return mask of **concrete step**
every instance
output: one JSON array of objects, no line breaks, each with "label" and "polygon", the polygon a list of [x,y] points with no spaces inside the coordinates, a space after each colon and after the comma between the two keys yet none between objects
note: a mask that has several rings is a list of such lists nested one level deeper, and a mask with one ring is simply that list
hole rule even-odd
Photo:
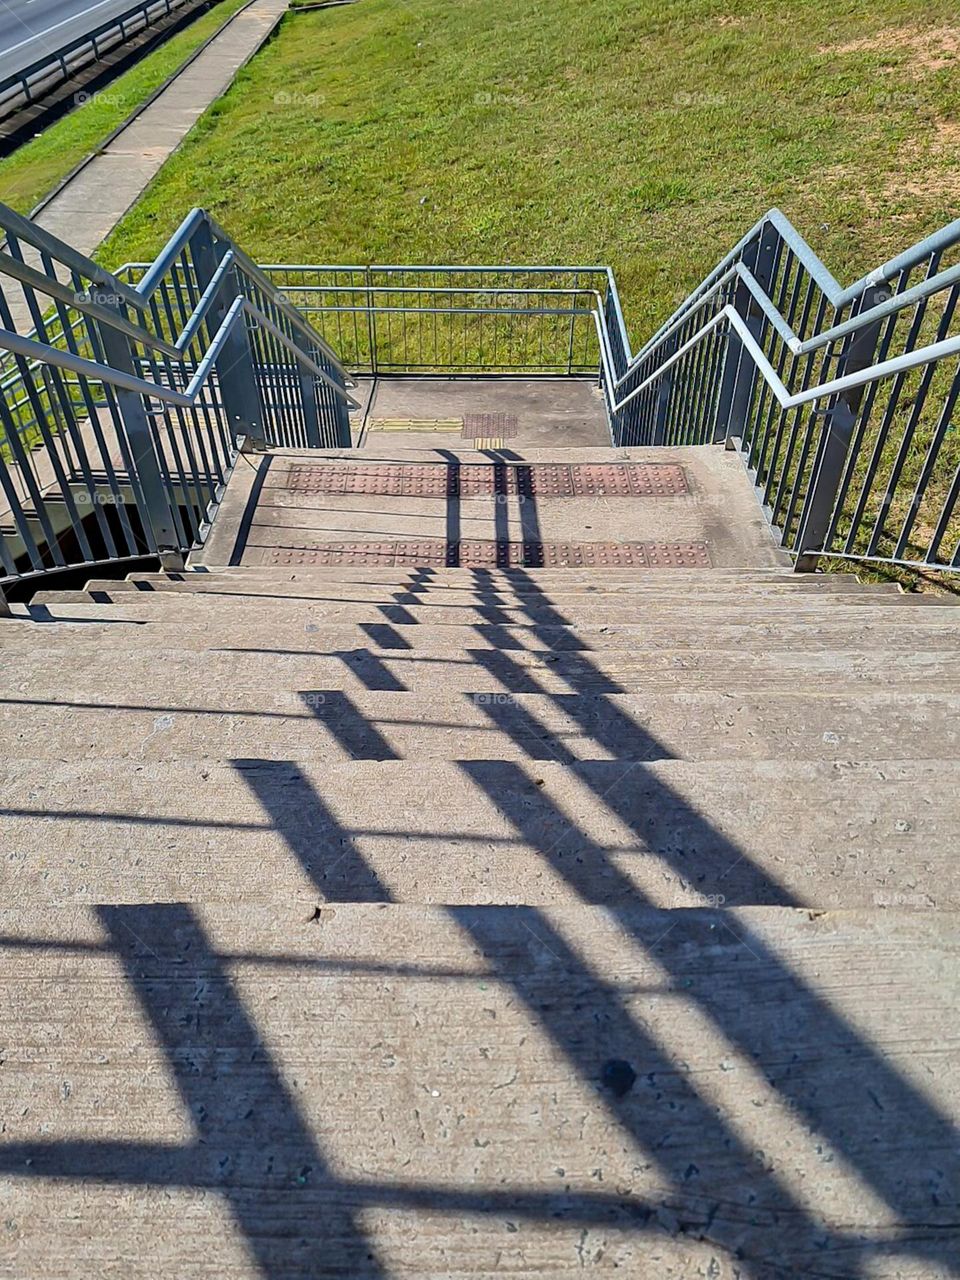
[{"label": "concrete step", "polygon": [[901,902],[927,908],[960,906],[960,811],[956,804],[960,765],[957,761],[826,762],[788,761],[627,762],[395,761],[334,764],[255,758],[219,762],[13,761],[2,770],[5,903],[72,902],[384,900],[437,903],[642,903],[665,907],[699,905],[707,901],[833,909]]},{"label": "concrete step", "polygon": [[957,1252],[956,1209],[946,1189],[956,1183],[959,1051],[949,976],[958,945],[954,919],[935,912],[660,911],[635,908],[457,909],[339,904],[314,912],[289,901],[270,909],[173,905],[54,910],[36,903],[0,919],[0,1004],[7,1029],[0,1077],[6,1217],[19,1275],[149,1276],[365,1280],[488,1280],[492,1276],[580,1277],[588,1270],[653,1280],[743,1276],[949,1275]]},{"label": "concrete step", "polygon": [[[233,566],[200,565],[175,573],[140,571],[129,574],[122,580],[137,581],[243,577],[252,580],[298,581],[322,583],[353,581],[430,585],[471,585],[482,583],[526,589],[544,584],[563,585],[567,587],[629,584],[684,583],[731,581],[817,582],[840,581],[852,586],[860,585],[853,574],[801,574],[780,566],[712,567],[708,569],[659,569],[655,572],[634,567],[609,565],[602,568],[533,568],[503,567],[471,568],[428,566],[416,567],[367,565],[363,566],[336,565],[270,566],[245,565]],[[94,578],[97,582],[114,580]]]},{"label": "concrete step", "polygon": [[448,568],[422,571],[391,568],[353,568],[337,578],[306,568],[241,568],[213,571],[188,571],[181,573],[133,573],[122,580],[90,579],[87,589],[124,585],[140,590],[188,585],[200,588],[209,582],[251,582],[271,588],[291,582],[323,586],[326,591],[336,585],[394,586],[398,589],[425,590],[503,590],[520,594],[529,591],[594,591],[598,590],[667,591],[734,590],[740,585],[746,588],[784,586],[797,590],[842,591],[900,591],[894,583],[865,584],[846,574],[794,573],[781,570],[659,570],[655,573],[626,568],[605,568],[601,570],[525,570],[486,572]]},{"label": "concrete step", "polygon": [[208,701],[262,685],[286,702],[288,694],[321,689],[407,691],[568,693],[573,692],[827,692],[854,695],[859,691],[888,690],[952,694],[960,691],[960,669],[951,653],[919,650],[907,653],[859,649],[746,653],[736,650],[661,650],[638,653],[537,653],[476,648],[437,655],[364,649],[334,653],[273,652],[271,646],[237,645],[201,652],[149,646],[111,650],[107,663],[99,650],[77,649],[65,632],[45,643],[39,629],[35,646],[8,650],[4,663],[4,695],[79,700],[113,695],[121,703],[127,690],[152,698]]},{"label": "concrete step", "polygon": [[562,591],[505,591],[489,589],[394,589],[388,586],[342,584],[321,591],[311,588],[301,592],[297,585],[239,584],[232,580],[219,584],[215,583],[179,588],[174,583],[142,591],[128,584],[118,589],[37,591],[30,603],[52,607],[70,604],[124,605],[165,601],[175,597],[218,601],[227,599],[370,604],[389,603],[474,606],[491,605],[531,609],[550,606],[572,608],[587,604],[603,604],[647,608],[656,602],[684,604],[687,608],[706,604],[742,601],[746,604],[794,602],[800,607],[829,602],[920,601],[921,597],[864,588],[854,592],[818,591],[796,588],[729,590],[703,590],[696,593],[663,591],[655,592],[625,587],[619,589]]},{"label": "concrete step", "polygon": [[256,687],[236,695],[228,708],[214,699],[166,697],[155,703],[135,692],[101,691],[101,700],[42,702],[10,698],[0,701],[0,757],[59,760],[133,757],[137,762],[258,757],[277,760],[422,759],[582,760],[731,759],[960,759],[960,696],[868,691],[855,696],[785,693],[761,696],[708,693],[447,695],[441,690],[423,693],[314,691],[280,701],[275,690]]},{"label": "concrete step", "polygon": [[309,579],[254,578],[244,574],[206,575],[198,574],[181,578],[140,578],[118,582],[91,580],[84,591],[47,591],[36,593],[35,601],[52,604],[59,598],[84,599],[90,595],[118,598],[136,594],[148,598],[154,594],[172,593],[236,594],[371,600],[399,595],[404,598],[472,599],[489,596],[506,600],[604,598],[642,598],[679,597],[698,600],[716,597],[771,598],[862,594],[870,597],[905,596],[892,584],[860,585],[848,579],[799,578],[753,579],[721,578],[674,582],[624,581],[567,584],[555,581],[551,583],[437,582],[316,581]]},{"label": "concrete step", "polygon": [[741,649],[748,652],[769,648],[803,650],[856,648],[906,652],[918,646],[928,651],[960,651],[960,621],[937,609],[914,617],[897,610],[859,611],[856,618],[835,617],[829,608],[799,618],[784,610],[761,621],[745,621],[735,609],[715,610],[690,622],[672,612],[661,618],[656,610],[644,621],[588,622],[581,626],[561,625],[568,612],[557,609],[550,623],[528,621],[515,626],[516,614],[508,614],[510,622],[445,623],[443,606],[428,614],[439,621],[413,625],[404,621],[407,606],[382,606],[378,616],[363,608],[364,622],[347,622],[341,608],[329,622],[326,608],[315,606],[254,607],[228,601],[202,615],[194,609],[117,605],[105,616],[101,606],[61,606],[12,607],[25,624],[2,631],[5,651],[36,647],[39,627],[29,625],[29,617],[43,625],[42,638],[48,644],[68,639],[74,651],[167,646],[188,650],[203,650],[226,646],[251,647],[260,642],[273,651],[316,653],[360,649],[442,654],[459,648],[541,652]]},{"label": "concrete step", "polygon": [[694,618],[705,628],[717,621],[743,620],[744,624],[801,627],[811,621],[867,625],[868,619],[896,619],[909,630],[937,628],[944,632],[960,631],[960,611],[936,609],[905,613],[900,603],[908,597],[881,597],[876,609],[869,608],[869,600],[858,597],[806,598],[802,601],[751,602],[716,599],[692,605],[678,600],[645,601],[592,599],[577,603],[540,601],[524,605],[475,602],[470,605],[448,604],[437,599],[426,603],[312,600],[216,598],[215,606],[208,595],[173,593],[145,599],[137,594],[114,604],[59,603],[12,607],[15,619],[32,619],[42,624],[71,620],[111,624],[161,621],[207,625],[216,618],[223,627],[239,626],[247,632],[289,625],[294,627],[322,623],[328,626],[387,624],[417,628],[437,625],[473,628],[484,624],[508,627],[573,626],[590,629],[641,625],[667,627],[692,623]]}]

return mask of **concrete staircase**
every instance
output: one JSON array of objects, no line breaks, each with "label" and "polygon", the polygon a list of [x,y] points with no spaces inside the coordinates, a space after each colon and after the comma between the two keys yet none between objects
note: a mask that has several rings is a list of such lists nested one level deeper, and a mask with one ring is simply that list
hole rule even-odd
[{"label": "concrete staircase", "polygon": [[[950,604],[841,576],[793,576],[770,546],[741,564],[703,570],[197,567],[38,595],[1,626],[4,898],[0,945],[0,1171],[4,1184],[0,1276],[465,1278],[619,1273],[631,1277],[936,1277],[954,1275],[960,1255],[957,988],[960,821],[960,616]],[[670,540],[670,499],[657,527]]]}]

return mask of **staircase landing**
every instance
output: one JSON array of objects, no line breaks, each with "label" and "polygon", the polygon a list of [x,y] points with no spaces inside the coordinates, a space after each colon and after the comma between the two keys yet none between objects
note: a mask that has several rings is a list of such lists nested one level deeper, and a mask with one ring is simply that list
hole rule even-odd
[{"label": "staircase landing", "polygon": [[452,437],[448,445],[398,433],[372,439],[364,450],[285,451],[245,458],[234,474],[207,544],[191,560],[196,565],[374,565],[470,567],[620,566],[636,568],[788,567],[791,561],[774,544],[742,465],[735,456],[713,446],[619,449],[595,445],[479,451]]}]

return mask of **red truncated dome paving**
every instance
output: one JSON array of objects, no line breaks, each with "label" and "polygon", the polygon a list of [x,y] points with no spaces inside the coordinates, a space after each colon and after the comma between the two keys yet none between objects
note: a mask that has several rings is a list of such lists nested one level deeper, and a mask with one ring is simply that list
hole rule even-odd
[{"label": "red truncated dome paving", "polygon": [[540,498],[563,497],[652,497],[685,495],[688,491],[683,468],[675,465],[639,464],[477,464],[363,465],[334,463],[326,465],[292,466],[286,474],[286,490],[308,494],[352,494],[407,497],[476,497],[506,494]]},{"label": "red truncated dome paving", "polygon": [[455,543],[426,539],[410,541],[333,542],[309,548],[264,548],[260,553],[261,562],[270,565],[315,566],[334,565],[359,566],[435,566],[472,568],[503,567],[567,567],[710,568],[706,545],[698,542],[669,543],[555,542],[501,542],[493,540],[474,540]]}]

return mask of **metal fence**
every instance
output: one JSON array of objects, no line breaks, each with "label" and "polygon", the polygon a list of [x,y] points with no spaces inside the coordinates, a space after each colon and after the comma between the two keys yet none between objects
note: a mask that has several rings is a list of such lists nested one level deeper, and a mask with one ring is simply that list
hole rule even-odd
[{"label": "metal fence", "polygon": [[[194,210],[150,268],[111,274],[11,210],[0,205],[0,225],[8,235],[0,260],[0,348],[7,350],[0,403],[0,579],[153,554],[173,558],[202,541],[244,439],[254,446],[322,447],[350,445],[348,379],[333,350],[204,211]],[[17,333],[13,315],[28,312],[33,332]]]},{"label": "metal fence", "polygon": [[[773,529],[803,569],[824,557],[944,570],[960,568],[960,448],[954,418],[960,390],[960,220],[843,290],[782,214],[773,210],[758,223],[638,352],[632,352],[612,271],[595,267],[253,265],[203,213],[193,213],[154,265],[131,264],[110,278],[57,242],[35,276],[26,275],[18,240],[44,248],[43,234],[8,212],[0,221],[14,236],[0,267],[23,286],[56,299],[48,315],[32,299],[33,341],[0,334],[0,345],[14,352],[0,368],[4,399],[0,460],[22,471],[36,442],[44,456],[116,416],[116,365],[105,342],[125,340],[151,426],[162,488],[179,495],[164,534],[168,545],[185,547],[202,535],[204,507],[216,500],[238,433],[272,445],[350,444],[344,366],[359,375],[596,377],[605,397],[614,445],[723,444],[740,452]],[[111,306],[78,299],[81,279],[111,281],[121,293]],[[57,260],[73,271],[66,293],[50,289]],[[202,437],[210,448],[211,464],[185,455]],[[50,349],[88,363],[65,365]],[[19,529],[30,564],[40,561]]]},{"label": "metal fence", "polygon": [[189,6],[197,4],[197,0],[142,0],[137,4],[133,4],[121,14],[105,21],[91,30],[82,32],[55,49],[45,45],[41,56],[0,78],[0,121],[44,98],[61,83],[96,63],[106,55],[162,20]]},{"label": "metal fence", "polygon": [[476,266],[364,266],[267,265],[261,269],[338,351],[349,368],[359,374],[455,374],[597,375],[600,345],[594,319],[599,292],[606,290],[608,273],[604,268]]},{"label": "metal fence", "polygon": [[960,318],[960,219],[843,290],[785,217],[775,209],[765,216],[634,356],[631,351],[613,285],[598,320],[603,334],[603,382],[615,442],[624,445],[725,443],[742,455],[769,521],[802,568],[822,557],[942,570],[960,568],[960,444],[955,419],[960,386]]}]

